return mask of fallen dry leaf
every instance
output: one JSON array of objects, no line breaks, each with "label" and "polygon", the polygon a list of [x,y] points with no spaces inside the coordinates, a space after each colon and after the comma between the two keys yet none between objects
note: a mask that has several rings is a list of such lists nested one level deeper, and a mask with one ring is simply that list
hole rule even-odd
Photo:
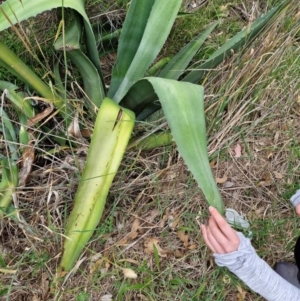
[{"label": "fallen dry leaf", "polygon": [[131,279],[135,279],[137,278],[137,274],[131,269],[129,268],[125,268],[121,270],[123,270],[124,277],[127,278]]},{"label": "fallen dry leaf", "polygon": [[146,221],[150,223],[153,223],[154,219],[158,216],[159,216],[160,213],[158,209],[155,209],[151,211],[149,215],[145,218]]},{"label": "fallen dry leaf", "polygon": [[112,295],[110,294],[105,294],[107,295],[102,295],[104,296],[100,297],[100,301],[112,301]]},{"label": "fallen dry leaf", "polygon": [[238,291],[237,297],[237,301],[244,301],[246,296],[246,291],[244,291],[239,285],[237,288],[239,292]]},{"label": "fallen dry leaf", "polygon": [[267,187],[272,185],[272,182],[270,181],[263,181],[259,182],[257,186],[260,187]]},{"label": "fallen dry leaf", "polygon": [[92,131],[91,130],[86,128],[87,129],[81,129],[81,135],[85,138],[90,138],[92,135]]},{"label": "fallen dry leaf", "polygon": [[228,275],[224,275],[222,279],[225,284],[229,284],[231,281],[229,276]]},{"label": "fallen dry leaf", "polygon": [[85,141],[85,140],[82,135],[81,132],[79,124],[79,113],[80,112],[76,111],[75,115],[71,123],[68,128],[68,132],[70,136],[77,138],[77,140],[84,143]]},{"label": "fallen dry leaf", "polygon": [[278,172],[274,172],[274,175],[276,179],[282,179],[283,177],[283,175],[282,174]]},{"label": "fallen dry leaf", "polygon": [[179,231],[177,233],[178,238],[183,242],[185,248],[186,247],[188,246],[189,234],[185,234],[185,231],[183,230]]},{"label": "fallen dry leaf", "polygon": [[49,277],[47,273],[42,273],[41,282],[41,288],[44,296],[45,295],[46,295],[49,290]]},{"label": "fallen dry leaf", "polygon": [[163,217],[158,226],[160,228],[164,228],[165,226],[165,224],[168,219],[170,213],[170,209],[169,206],[166,210],[165,215],[164,213]]},{"label": "fallen dry leaf", "polygon": [[145,295],[141,294],[137,294],[137,296],[139,299],[148,301],[149,300]]},{"label": "fallen dry leaf", "polygon": [[27,179],[31,171],[33,162],[34,162],[35,156],[34,147],[30,145],[32,143],[29,143],[29,144],[26,148],[21,158],[21,160],[22,168],[20,169],[18,177],[19,177],[19,187],[25,186]]},{"label": "fallen dry leaf", "polygon": [[140,226],[140,220],[137,218],[136,218],[133,223],[131,228],[131,232],[122,239],[116,244],[119,246],[123,246],[127,244],[128,242],[129,241],[135,239],[138,235],[137,229],[138,230]]},{"label": "fallen dry leaf", "polygon": [[264,214],[265,208],[266,207],[261,207],[255,210],[255,216],[258,217],[262,218]]},{"label": "fallen dry leaf", "polygon": [[241,149],[242,151],[240,144],[237,144],[234,150],[235,154],[235,156],[233,157],[237,158],[241,157],[242,153],[241,155]]},{"label": "fallen dry leaf", "polygon": [[221,184],[225,183],[227,181],[228,177],[225,175],[221,178],[216,178],[216,183]]},{"label": "fallen dry leaf", "polygon": [[104,259],[102,258],[99,259],[90,266],[90,274],[92,274],[97,270],[98,270],[99,267],[102,263]]},{"label": "fallen dry leaf", "polygon": [[154,253],[154,249],[153,245],[155,245],[156,248],[159,256],[162,257],[166,257],[168,253],[159,246],[159,241],[161,241],[157,238],[150,237],[148,238],[147,238],[144,244],[145,247],[144,252],[149,255]]},{"label": "fallen dry leaf", "polygon": [[34,125],[52,113],[52,112],[54,108],[55,107],[51,104],[50,103],[50,107],[47,108],[42,112],[36,115],[32,118],[27,120],[27,126],[30,127]]},{"label": "fallen dry leaf", "polygon": [[127,262],[132,263],[138,265],[139,265],[139,262],[136,260],[128,258],[129,259],[122,259],[117,262]]},{"label": "fallen dry leaf", "polygon": [[235,184],[232,182],[228,181],[224,183],[223,186],[225,188],[230,188],[234,186]]},{"label": "fallen dry leaf", "polygon": [[216,164],[216,163],[213,159],[210,163],[210,167],[213,168]]},{"label": "fallen dry leaf", "polygon": [[136,238],[138,236],[138,232],[137,232],[140,226],[140,220],[137,218],[136,217],[133,223],[131,228],[131,232],[127,237],[127,238],[132,240]]},{"label": "fallen dry leaf", "polygon": [[179,250],[174,250],[176,251],[172,254],[177,258],[181,258],[185,255]]},{"label": "fallen dry leaf", "polygon": [[195,245],[197,244],[192,244],[188,246],[188,249],[191,250],[195,250],[197,246]]}]

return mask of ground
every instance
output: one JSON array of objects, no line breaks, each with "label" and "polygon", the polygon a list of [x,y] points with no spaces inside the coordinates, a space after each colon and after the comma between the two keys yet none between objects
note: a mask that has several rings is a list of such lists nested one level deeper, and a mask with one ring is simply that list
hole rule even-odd
[{"label": "ground", "polygon": [[[193,300],[258,301],[263,299],[249,289],[227,270],[216,266],[211,253],[205,245],[198,224],[206,222],[208,215],[207,204],[201,192],[176,149],[176,144],[147,151],[129,149],[111,188],[102,219],[93,237],[76,265],[75,269],[62,280],[58,280],[56,270],[61,255],[64,229],[69,209],[72,205],[78,182],[78,175],[84,164],[88,143],[71,153],[66,150],[52,157],[40,151],[26,186],[17,190],[15,200],[25,221],[19,224],[8,217],[1,220],[0,255],[0,266],[5,267],[6,274],[0,269],[0,300],[74,300],[78,301],[91,300],[165,300]],[[276,19],[261,37],[206,76],[204,81],[208,139],[208,150],[211,166],[226,207],[235,209],[250,221],[252,234],[252,243],[260,256],[272,266],[279,260],[293,261],[293,248],[296,238],[300,235],[299,222],[289,199],[300,186],[299,116],[300,110],[299,78],[300,74],[299,52],[300,4],[295,0],[291,9]],[[171,56],[199,32],[199,28],[216,19],[224,19],[223,23],[212,35],[198,55],[198,59],[207,56],[227,39],[279,1],[234,1],[230,4],[216,1],[184,1],[183,9],[195,12],[195,16],[178,19],[160,57]],[[89,0],[87,10],[92,20],[99,18],[103,10],[117,26],[123,22],[127,1],[119,1],[115,6],[109,1],[99,1]],[[59,17],[53,12],[29,21],[40,44],[51,42],[56,32],[53,28],[48,37],[41,36],[41,25],[46,19],[57,25]],[[0,34],[26,59],[30,58],[10,30]],[[108,75],[115,55],[109,55],[101,62]],[[140,124],[136,132],[153,130],[158,124]],[[1,79],[13,80],[11,76],[0,69]],[[56,56],[49,50],[50,57]],[[41,69],[35,72],[45,72]]]}]

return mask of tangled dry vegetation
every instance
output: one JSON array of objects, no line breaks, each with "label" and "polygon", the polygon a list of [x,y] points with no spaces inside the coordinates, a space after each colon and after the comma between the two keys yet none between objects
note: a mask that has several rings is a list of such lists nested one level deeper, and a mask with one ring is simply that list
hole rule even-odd
[{"label": "tangled dry vegetation", "polygon": [[[26,186],[18,189],[14,202],[19,209],[21,221],[17,223],[9,218],[1,219],[0,253],[12,273],[6,274],[0,273],[0,300],[77,300],[200,300],[253,301],[262,299],[248,289],[227,271],[216,267],[199,231],[199,223],[205,222],[207,215],[207,205],[198,188],[173,145],[149,151],[131,150],[127,153],[112,187],[102,220],[94,236],[72,272],[66,276],[62,282],[57,282],[55,274],[62,248],[64,226],[73,201],[78,181],[78,176],[84,164],[88,143],[83,143],[79,149],[61,151],[56,155],[40,152]],[[244,214],[251,223],[253,234],[253,244],[260,255],[271,265],[280,260],[292,260],[293,243],[299,234],[299,223],[288,200],[295,190],[300,187],[299,176],[300,157],[299,144],[300,123],[299,119],[300,109],[299,79],[300,73],[299,47],[300,9],[299,5],[270,27],[267,34],[249,48],[234,56],[217,70],[208,75],[205,81],[206,105],[211,166],[226,206]],[[137,131],[148,132],[160,126],[165,120],[161,120],[156,124],[141,124]]]}]

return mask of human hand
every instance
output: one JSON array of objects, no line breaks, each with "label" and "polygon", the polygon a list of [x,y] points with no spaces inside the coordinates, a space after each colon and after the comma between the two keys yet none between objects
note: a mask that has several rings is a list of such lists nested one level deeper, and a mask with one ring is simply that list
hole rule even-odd
[{"label": "human hand", "polygon": [[205,242],[211,251],[215,253],[221,254],[230,253],[234,251],[237,251],[240,244],[240,239],[236,232],[219,213],[215,208],[210,206],[209,209],[211,215],[209,219],[208,226],[201,225],[201,229]]},{"label": "human hand", "polygon": [[295,208],[297,215],[300,216],[300,202]]}]

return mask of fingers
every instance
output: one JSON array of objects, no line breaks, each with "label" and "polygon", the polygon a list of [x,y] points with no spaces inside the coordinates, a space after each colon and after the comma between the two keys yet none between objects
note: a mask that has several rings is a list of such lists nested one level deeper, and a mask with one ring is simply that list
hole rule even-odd
[{"label": "fingers", "polygon": [[229,253],[238,250],[240,243],[239,237],[235,231],[230,226],[226,221],[218,212],[215,208],[211,207],[210,208],[211,217],[209,219],[208,226],[201,225],[201,228],[204,240],[207,245],[212,252],[220,254]]},{"label": "fingers", "polygon": [[223,234],[222,229],[220,229],[214,217],[215,216],[211,216],[209,220],[209,225],[208,229],[211,234],[212,238],[211,239],[215,241],[218,245],[218,250],[220,250],[216,253],[220,253],[220,254],[229,252],[231,249],[230,240]]},{"label": "fingers", "polygon": [[210,206],[209,209],[210,212],[212,217],[213,217],[217,226],[223,235],[229,240],[235,240],[237,236],[236,232],[233,230],[227,222],[220,214],[215,208]]},{"label": "fingers", "polygon": [[205,225],[201,225],[201,229],[204,240],[206,244],[213,253],[216,253],[216,251],[212,244],[211,245],[209,238],[208,240],[207,227]]},{"label": "fingers", "polygon": [[300,216],[300,204],[298,204],[295,208],[297,215]]},{"label": "fingers", "polygon": [[221,254],[225,253],[224,249],[222,248],[211,232],[209,227],[204,226],[206,225],[201,225],[201,228],[202,232],[205,242],[209,248],[212,252]]}]

